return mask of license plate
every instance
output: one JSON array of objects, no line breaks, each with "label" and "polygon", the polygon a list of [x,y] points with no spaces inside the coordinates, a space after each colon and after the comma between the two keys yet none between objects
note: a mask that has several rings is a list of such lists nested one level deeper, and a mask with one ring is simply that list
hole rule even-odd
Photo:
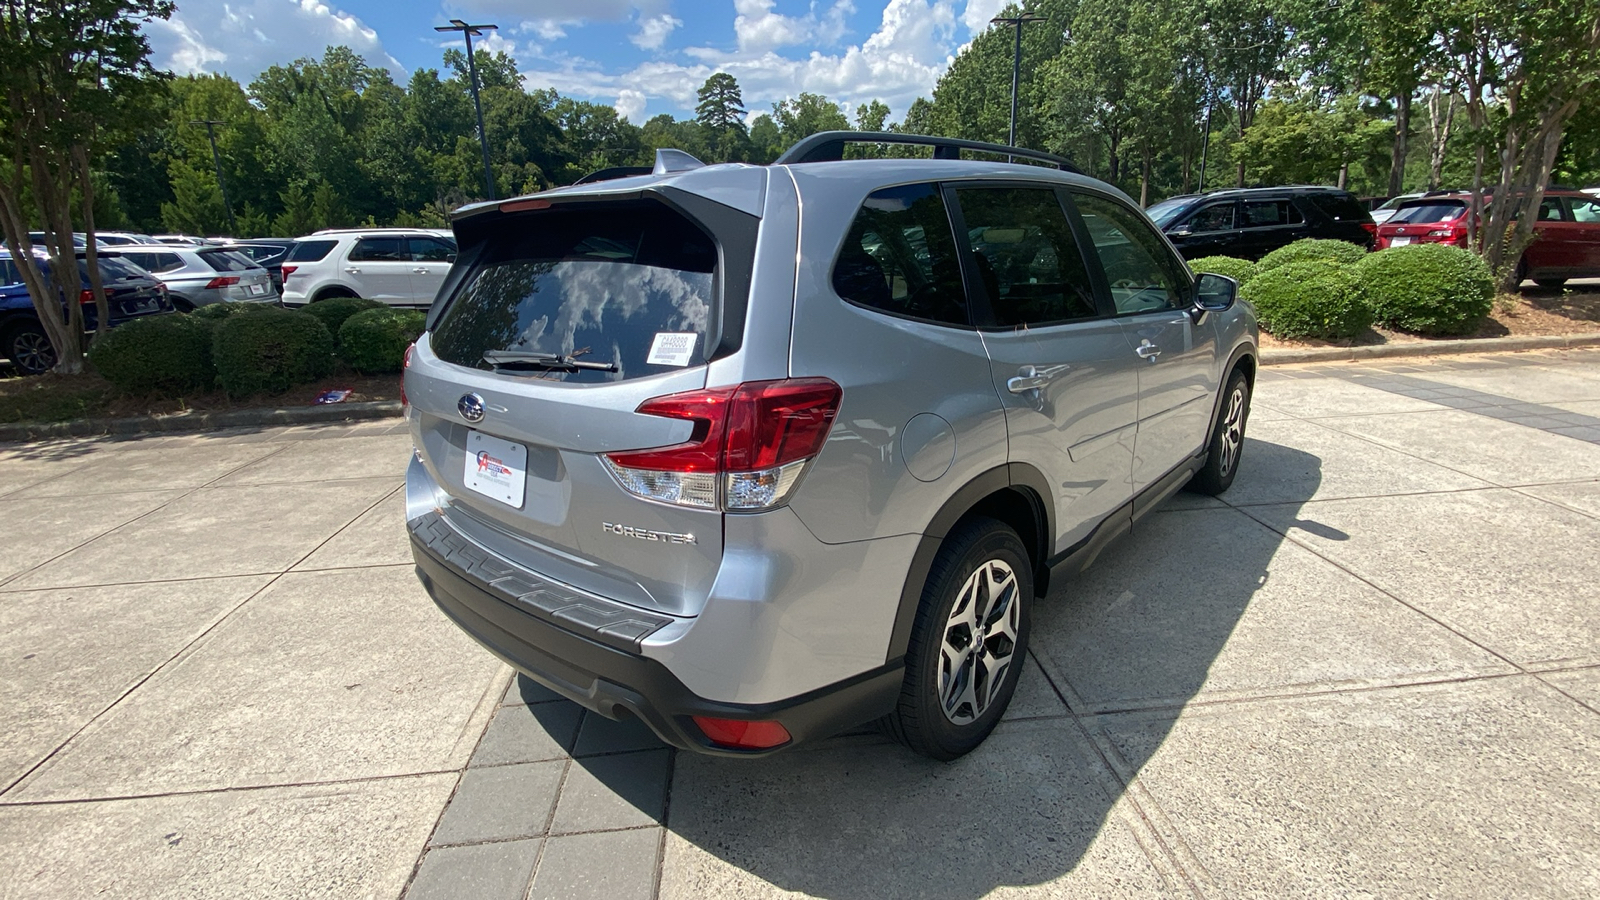
[{"label": "license plate", "polygon": [[265,295],[266,290],[265,285],[259,284],[252,284],[248,286],[249,294],[255,296]]},{"label": "license plate", "polygon": [[1390,246],[1393,247],[1409,245],[1412,241],[1412,237],[1393,237],[1390,241]]},{"label": "license plate", "polygon": [[524,445],[500,439],[474,431],[469,431],[466,443],[464,483],[467,488],[518,509],[523,505],[526,483],[527,449]]}]

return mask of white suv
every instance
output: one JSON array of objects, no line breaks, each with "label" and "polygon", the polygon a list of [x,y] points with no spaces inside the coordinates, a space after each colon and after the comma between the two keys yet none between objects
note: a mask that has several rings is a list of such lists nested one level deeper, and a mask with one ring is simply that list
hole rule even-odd
[{"label": "white suv", "polygon": [[370,229],[328,229],[298,239],[283,263],[283,303],[287,306],[299,306],[335,297],[362,297],[396,306],[429,307],[457,255],[456,241],[448,233],[429,229],[376,228]]}]

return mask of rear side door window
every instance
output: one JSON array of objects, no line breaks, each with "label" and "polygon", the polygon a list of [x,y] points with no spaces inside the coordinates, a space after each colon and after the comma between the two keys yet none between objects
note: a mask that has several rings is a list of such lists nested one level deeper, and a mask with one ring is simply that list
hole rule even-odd
[{"label": "rear side door window", "polygon": [[360,239],[351,251],[349,259],[354,262],[402,262],[411,261],[405,238],[393,237],[370,237]]},{"label": "rear side door window", "polygon": [[443,241],[433,238],[413,237],[408,239],[409,250],[412,260],[420,262],[452,262],[457,254],[455,248]]},{"label": "rear side door window", "polygon": [[995,326],[1035,326],[1091,318],[1098,314],[1090,275],[1056,193],[1052,188],[973,187],[956,189],[972,260],[983,285]]},{"label": "rear side door window", "polygon": [[1243,203],[1241,228],[1261,228],[1300,224],[1303,220],[1299,210],[1285,198],[1281,200],[1247,201]]},{"label": "rear side door window", "polygon": [[1112,201],[1087,194],[1075,193],[1073,197],[1102,267],[1118,314],[1127,315],[1161,310],[1185,308],[1189,283],[1183,269],[1159,235],[1137,215]]},{"label": "rear side door window", "polygon": [[847,233],[834,266],[832,280],[835,294],[853,304],[893,315],[942,324],[967,326],[970,322],[949,216],[940,188],[933,182],[880,189],[866,198]]}]

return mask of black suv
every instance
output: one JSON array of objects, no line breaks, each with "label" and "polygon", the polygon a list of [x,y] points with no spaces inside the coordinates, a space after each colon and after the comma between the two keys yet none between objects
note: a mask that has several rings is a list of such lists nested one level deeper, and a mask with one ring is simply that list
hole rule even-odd
[{"label": "black suv", "polygon": [[1327,238],[1347,241],[1371,249],[1377,229],[1369,213],[1353,194],[1337,188],[1314,186],[1290,186],[1273,188],[1232,189],[1171,198],[1151,206],[1147,212],[1186,259],[1220,255],[1256,260],[1276,249],[1303,238]]}]

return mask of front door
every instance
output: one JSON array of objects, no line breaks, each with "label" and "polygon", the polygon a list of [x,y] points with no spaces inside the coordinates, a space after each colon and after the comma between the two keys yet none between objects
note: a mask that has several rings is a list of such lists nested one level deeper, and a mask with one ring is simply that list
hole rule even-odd
[{"label": "front door", "polygon": [[1186,259],[1197,259],[1208,256],[1242,256],[1238,245],[1241,235],[1236,229],[1236,203],[1230,200],[1213,203],[1200,207],[1172,232],[1173,239]]},{"label": "front door", "polygon": [[982,336],[989,355],[993,382],[1005,412],[1011,460],[1035,465],[1049,481],[1053,496],[1057,554],[1086,538],[1101,521],[1128,503],[1137,414],[1137,360],[1119,324],[1101,304],[1058,193],[1049,186],[972,186],[953,189],[967,246],[962,248],[970,270],[969,293],[982,299]]},{"label": "front door", "polygon": [[1575,224],[1574,239],[1582,245],[1582,273],[1576,277],[1600,277],[1600,200],[1574,197],[1568,197],[1567,202],[1569,211]]},{"label": "front door", "polygon": [[412,272],[413,265],[406,238],[398,236],[371,236],[360,238],[351,250],[341,275],[360,297],[396,305],[413,304]]},{"label": "front door", "polygon": [[1078,191],[1071,194],[1110,286],[1115,311],[1137,363],[1139,387],[1138,424],[1132,480],[1134,492],[1147,488],[1202,448],[1209,432],[1217,389],[1217,347],[1214,330],[1207,320],[1196,326],[1189,312],[1192,287],[1187,271],[1158,234],[1131,210],[1107,198]]}]

